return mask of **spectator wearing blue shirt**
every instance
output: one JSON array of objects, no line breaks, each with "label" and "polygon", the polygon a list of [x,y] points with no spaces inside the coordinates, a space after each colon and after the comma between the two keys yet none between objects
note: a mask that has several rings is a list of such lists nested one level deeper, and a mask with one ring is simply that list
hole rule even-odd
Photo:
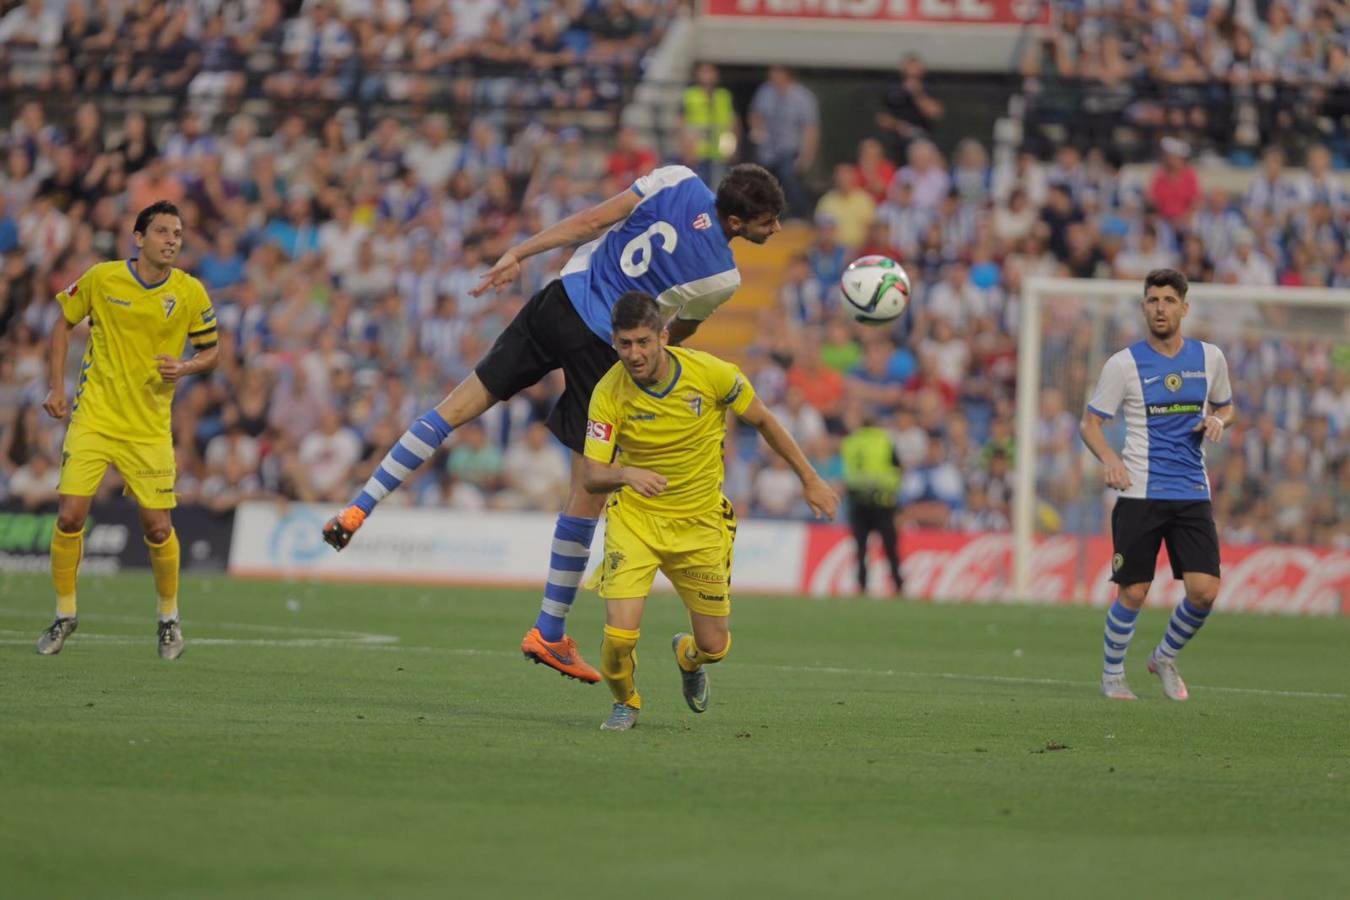
[{"label": "spectator wearing blue shirt", "polygon": [[846,384],[850,394],[862,402],[866,415],[880,419],[888,418],[899,408],[907,377],[899,377],[893,367],[894,348],[887,338],[868,340],[864,346],[863,360],[848,373]]},{"label": "spectator wearing blue shirt", "polygon": [[245,261],[239,249],[235,232],[229,228],[223,228],[217,233],[215,243],[211,251],[201,259],[196,272],[210,292],[231,288],[245,279]]},{"label": "spectator wearing blue shirt", "polygon": [[265,242],[279,247],[288,259],[292,260],[319,251],[318,229],[313,220],[310,199],[304,196],[294,196],[286,202],[286,219],[278,218],[271,221],[264,230],[263,237]]},{"label": "spectator wearing blue shirt", "polygon": [[749,110],[750,136],[755,145],[758,161],[778,178],[787,198],[789,217],[806,215],[808,199],[801,179],[814,163],[819,146],[820,135],[818,102],[815,96],[795,79],[787,66],[774,66],[769,69],[768,80],[757,89]]},{"label": "spectator wearing blue shirt", "polygon": [[927,455],[921,464],[906,471],[901,484],[901,502],[909,519],[920,527],[944,528],[948,526],[952,512],[963,508],[965,487],[962,473],[946,457],[941,440],[930,436]]},{"label": "spectator wearing blue shirt", "polygon": [[6,196],[0,191],[0,256],[13,252],[19,247],[19,237],[17,224],[13,216],[8,213]]}]

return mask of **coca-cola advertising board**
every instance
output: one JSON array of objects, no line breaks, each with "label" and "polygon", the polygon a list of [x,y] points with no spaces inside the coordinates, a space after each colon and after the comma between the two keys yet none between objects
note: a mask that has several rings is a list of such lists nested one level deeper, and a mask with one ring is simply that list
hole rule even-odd
[{"label": "coca-cola advertising board", "polygon": [[705,16],[738,19],[782,20],[800,19],[860,24],[937,24],[941,25],[1019,27],[1029,24],[1049,24],[1050,4],[1029,0],[704,0],[703,11]]},{"label": "coca-cola advertising board", "polygon": [[[1266,544],[1258,545],[1225,545],[1221,552],[1223,579],[1219,601],[1226,610],[1318,615],[1350,614],[1350,553],[1336,549]],[[938,531],[909,531],[901,537],[906,596],[942,601],[999,602],[1011,599],[1013,540],[1008,533],[968,534]],[[1023,601],[1044,603],[1108,605],[1116,591],[1110,581],[1112,548],[1106,537],[1053,536],[1037,541],[1032,567],[1032,587]],[[840,526],[809,525],[802,592],[816,596],[848,595],[856,592],[855,550],[849,532]],[[1148,604],[1169,607],[1181,600],[1183,585],[1173,579],[1165,550],[1161,554]],[[887,591],[889,578],[882,550],[874,540],[869,550],[868,564],[870,592],[880,595]]]}]

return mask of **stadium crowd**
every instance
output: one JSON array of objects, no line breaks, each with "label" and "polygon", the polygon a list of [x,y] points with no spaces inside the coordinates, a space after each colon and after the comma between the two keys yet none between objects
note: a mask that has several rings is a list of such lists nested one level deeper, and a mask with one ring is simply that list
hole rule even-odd
[{"label": "stadium crowd", "polygon": [[[133,110],[110,121],[93,101],[55,122],[41,102],[27,102],[0,138],[0,496],[32,507],[54,499],[63,425],[43,416],[45,336],[60,311],[50,298],[94,262],[131,253],[124,223],[154,198],[180,203],[190,237],[180,263],[203,279],[216,304],[227,350],[220,370],[179,390],[174,419],[181,499],[224,510],[249,497],[281,496],[336,504],[348,500],[409,422],[464,377],[526,298],[555,274],[566,254],[531,260],[512,294],[470,297],[481,271],[512,243],[617,191],[657,164],[682,163],[713,174],[735,146],[686,132],[664,156],[626,128],[598,147],[573,126],[533,115],[508,128],[496,116],[363,119],[342,106],[316,118],[281,112],[270,122],[229,106],[230,85],[158,123]],[[1196,281],[1350,287],[1350,202],[1325,147],[1308,150],[1306,170],[1288,170],[1280,148],[1268,149],[1244,194],[1201,190],[1187,142],[1172,136],[1158,145],[1159,165],[1147,180],[1100,149],[1063,144],[1046,160],[1029,149],[999,166],[976,138],[943,154],[923,133],[943,111],[923,93],[921,64],[909,60],[872,137],[832,168],[831,186],[816,200],[807,190],[819,113],[809,91],[785,72],[772,74],[749,109],[749,148],[767,140],[795,151],[771,162],[789,177],[811,231],[809,245],[787,265],[776,308],[762,310],[757,336],[741,360],[755,385],[827,476],[840,478],[839,438],[869,418],[891,427],[903,467],[903,514],[910,527],[1006,530],[1012,495],[1013,409],[1018,301],[1023,279],[1034,275],[1139,278],[1151,267],[1174,264]],[[1241,417],[1227,444],[1209,457],[1224,538],[1350,544],[1350,351],[1344,332],[1294,340],[1251,332],[1228,351]],[[283,80],[247,77],[241,93],[349,98],[396,89],[347,57],[415,29],[420,1],[307,3],[287,19],[280,3],[219,2],[219,14],[194,24],[188,6],[132,4],[201,48],[223,29],[239,48],[264,31],[297,55]],[[567,485],[567,458],[542,424],[560,383],[548,380],[456,432],[436,463],[387,502],[451,507],[556,510]],[[507,29],[509,44],[542,54],[539,36],[580,20],[592,44],[571,54],[635,54],[659,28],[661,4],[456,1],[433,24],[456,32],[479,14],[484,35]],[[1097,532],[1105,507],[1098,468],[1084,464],[1075,426],[1093,373],[1071,371],[1041,394],[1038,472],[1042,527]],[[914,283],[912,308],[890,330],[857,326],[841,312],[837,278],[849,260],[871,252],[902,259]],[[804,516],[797,479],[745,431],[730,434],[726,491],[744,514]],[[11,84],[34,77],[58,88],[90,67],[50,65],[36,75],[13,49],[17,13],[47,23],[55,4],[29,0],[0,21]],[[490,109],[523,98],[527,82],[445,61],[448,82]],[[1067,357],[1087,339],[1087,318],[1057,323],[1046,335],[1047,358]],[[161,70],[142,80],[114,65],[97,75],[108,90],[170,90]],[[790,106],[797,133],[769,133],[762,113]],[[96,3],[93,23],[68,15],[59,33],[104,34]],[[214,71],[189,51],[177,87]],[[573,98],[531,98],[526,107],[556,109]],[[606,21],[641,21],[613,40]],[[1118,332],[1120,346],[1137,334],[1137,321]]]},{"label": "stadium crowd", "polygon": [[1252,163],[1260,147],[1275,143],[1300,146],[1318,132],[1344,158],[1350,145],[1350,6],[1339,0],[1207,0],[1097,2],[1093,0],[1066,0],[1051,4],[1053,26],[1025,44],[1020,67],[1033,128],[1071,128],[1099,145],[1115,144],[1146,155],[1152,147],[1148,138],[1164,133],[1181,136],[1203,151],[1214,151],[1237,162]]}]

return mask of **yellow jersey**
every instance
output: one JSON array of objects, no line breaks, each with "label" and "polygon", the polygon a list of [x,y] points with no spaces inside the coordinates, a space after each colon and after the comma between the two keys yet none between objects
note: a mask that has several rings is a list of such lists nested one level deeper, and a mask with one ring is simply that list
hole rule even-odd
[{"label": "yellow jersey", "polygon": [[82,362],[72,409],[72,426],[77,425],[113,438],[142,443],[171,442],[171,407],[175,386],[164,381],[158,371],[157,355],[181,356],[189,339],[195,349],[206,350],[217,342],[216,316],[204,287],[196,278],[176,268],[165,279],[155,284],[144,283],[133,268],[133,260],[119,260],[96,264],[57,296],[67,322],[74,324],[90,319],[90,338]]},{"label": "yellow jersey", "polygon": [[721,507],[724,469],[722,453],[726,429],[726,409],[742,415],[755,397],[753,388],[737,366],[702,351],[670,346],[672,370],[668,384],[658,390],[639,385],[618,362],[598,382],[591,397],[584,451],[587,459],[648,469],[667,477],[667,488],[655,498],[645,498],[627,486],[621,489],[624,504],[653,514],[672,517],[696,516]]}]

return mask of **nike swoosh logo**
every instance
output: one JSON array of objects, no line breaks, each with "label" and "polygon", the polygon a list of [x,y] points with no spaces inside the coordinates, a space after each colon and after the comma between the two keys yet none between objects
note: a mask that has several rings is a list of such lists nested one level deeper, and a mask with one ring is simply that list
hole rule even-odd
[{"label": "nike swoosh logo", "polygon": [[573,661],[571,657],[562,655],[556,652],[546,644],[544,644],[544,650],[552,657],[564,665],[572,665]]},{"label": "nike swoosh logo", "polygon": [[1159,380],[1162,376],[1152,376],[1154,377],[1144,379],[1143,382],[1144,385],[1149,385]]}]

